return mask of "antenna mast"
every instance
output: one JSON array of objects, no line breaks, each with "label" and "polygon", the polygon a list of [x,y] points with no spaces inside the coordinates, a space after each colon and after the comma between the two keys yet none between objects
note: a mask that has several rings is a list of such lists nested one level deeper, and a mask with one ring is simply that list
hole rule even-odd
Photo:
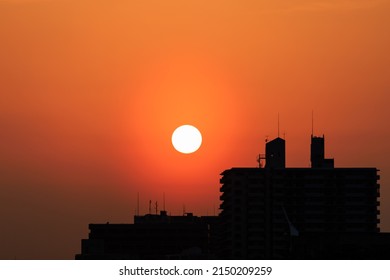
[{"label": "antenna mast", "polygon": [[138,217],[139,215],[139,192],[137,192],[137,210],[136,213]]},{"label": "antenna mast", "polygon": [[265,154],[259,154],[257,158],[258,166],[260,168],[264,167],[263,166],[263,164],[262,160],[266,159]]},{"label": "antenna mast", "polygon": [[314,135],[314,112],[312,109],[312,138]]},{"label": "antenna mast", "polygon": [[280,133],[280,129],[279,116],[279,112],[278,115],[278,138]]}]

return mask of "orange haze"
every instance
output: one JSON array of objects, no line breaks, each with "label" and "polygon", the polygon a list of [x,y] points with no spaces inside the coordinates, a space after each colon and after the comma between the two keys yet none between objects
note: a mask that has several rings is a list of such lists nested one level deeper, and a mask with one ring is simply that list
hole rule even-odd
[{"label": "orange haze", "polygon": [[[131,222],[136,209],[136,197],[139,192],[141,214],[148,213],[149,200],[158,201],[161,210],[165,193],[167,210],[173,215],[180,215],[184,209],[197,215],[218,213],[219,199],[219,175],[223,170],[236,166],[256,166],[256,155],[264,152],[264,139],[277,137],[277,115],[280,114],[280,132],[287,140],[287,165],[308,167],[312,109],[315,117],[314,133],[326,136],[326,157],[334,157],[337,167],[378,167],[381,171],[381,229],[390,232],[390,163],[389,157],[390,83],[390,3],[384,0],[323,0],[233,1],[179,0],[171,1],[149,0],[122,1],[116,0],[0,1],[0,215],[2,223],[0,234],[0,259],[56,259],[73,258],[75,253],[80,252],[80,240],[88,235],[88,223],[115,222]],[[173,130],[183,124],[197,125],[203,136],[203,146],[195,153],[187,156],[174,150],[170,141]]]}]

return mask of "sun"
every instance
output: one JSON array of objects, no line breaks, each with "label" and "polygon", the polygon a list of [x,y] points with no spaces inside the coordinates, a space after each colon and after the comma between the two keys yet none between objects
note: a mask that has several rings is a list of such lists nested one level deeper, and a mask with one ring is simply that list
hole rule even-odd
[{"label": "sun", "polygon": [[176,150],[182,153],[187,154],[193,153],[199,149],[202,143],[202,136],[199,130],[195,127],[191,125],[183,125],[181,126],[176,128],[172,135],[171,141],[172,140],[173,145]]}]

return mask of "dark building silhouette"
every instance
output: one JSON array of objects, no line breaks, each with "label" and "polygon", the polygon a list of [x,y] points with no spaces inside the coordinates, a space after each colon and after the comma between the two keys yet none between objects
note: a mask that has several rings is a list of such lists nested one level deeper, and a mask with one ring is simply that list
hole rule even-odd
[{"label": "dark building silhouette", "polygon": [[[259,156],[259,168],[232,168],[224,171],[221,175],[221,212],[219,216],[196,217],[190,213],[182,216],[169,216],[166,211],[161,211],[159,215],[134,216],[134,224],[89,224],[89,238],[82,240],[81,254],[76,255],[76,259],[274,259],[390,259],[390,233],[379,233],[379,201],[380,191],[378,170],[374,168],[335,168],[333,159],[325,159],[325,144],[324,137],[311,136],[311,168],[286,168],[285,140],[279,137],[266,143],[266,154]],[[265,168],[262,168],[261,158],[266,160]]]},{"label": "dark building silhouette", "polygon": [[[221,226],[221,243],[219,254],[219,258],[236,259],[277,259],[300,258],[332,258],[343,255],[329,251],[325,253],[315,249],[319,243],[326,244],[325,240],[333,240],[332,244],[338,244],[340,249],[347,240],[362,241],[378,237],[379,228],[378,209],[379,188],[377,168],[334,168],[333,159],[324,159],[324,137],[312,137],[311,150],[312,168],[285,168],[285,140],[278,138],[266,144],[266,163],[265,168],[234,168],[223,171],[221,180],[222,186],[220,222]],[[319,254],[315,255],[304,252],[310,252],[310,248]]]},{"label": "dark building silhouette", "polygon": [[325,259],[348,260],[355,260],[359,259],[374,260],[381,259],[390,260],[390,233],[360,233],[354,232],[352,233],[338,232],[317,233],[305,233],[292,239],[292,243],[289,255],[289,258],[294,259]]},{"label": "dark building silhouette", "polygon": [[277,137],[277,138],[271,141],[266,143],[266,163],[265,168],[285,168],[285,163],[286,159],[285,154],[285,140],[279,137]]},{"label": "dark building silhouette", "polygon": [[206,259],[214,257],[211,251],[215,251],[216,225],[217,217],[213,216],[199,217],[193,216],[190,212],[182,216],[169,216],[165,211],[161,211],[159,215],[148,214],[144,216],[134,216],[134,224],[89,224],[90,231],[88,239],[82,240],[82,250],[81,254],[76,255],[76,259]]},{"label": "dark building silhouette", "polygon": [[325,156],[325,137],[317,137],[312,135],[311,138],[311,164],[312,168],[334,168],[334,159],[326,159]]}]

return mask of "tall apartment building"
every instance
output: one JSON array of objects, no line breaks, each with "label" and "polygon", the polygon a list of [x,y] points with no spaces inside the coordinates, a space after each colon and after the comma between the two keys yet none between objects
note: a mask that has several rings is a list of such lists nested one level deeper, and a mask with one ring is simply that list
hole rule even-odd
[{"label": "tall apartment building", "polygon": [[221,175],[221,212],[220,216],[221,236],[219,251],[219,258],[236,259],[270,259],[307,258],[311,256],[315,258],[325,258],[346,257],[341,255],[341,246],[349,246],[349,240],[356,240],[356,244],[365,241],[379,232],[379,197],[378,170],[374,168],[335,168],[333,159],[325,159],[324,137],[315,137],[311,136],[311,168],[285,168],[285,139],[278,138],[266,143],[266,161],[265,168],[234,168],[224,171]]}]

